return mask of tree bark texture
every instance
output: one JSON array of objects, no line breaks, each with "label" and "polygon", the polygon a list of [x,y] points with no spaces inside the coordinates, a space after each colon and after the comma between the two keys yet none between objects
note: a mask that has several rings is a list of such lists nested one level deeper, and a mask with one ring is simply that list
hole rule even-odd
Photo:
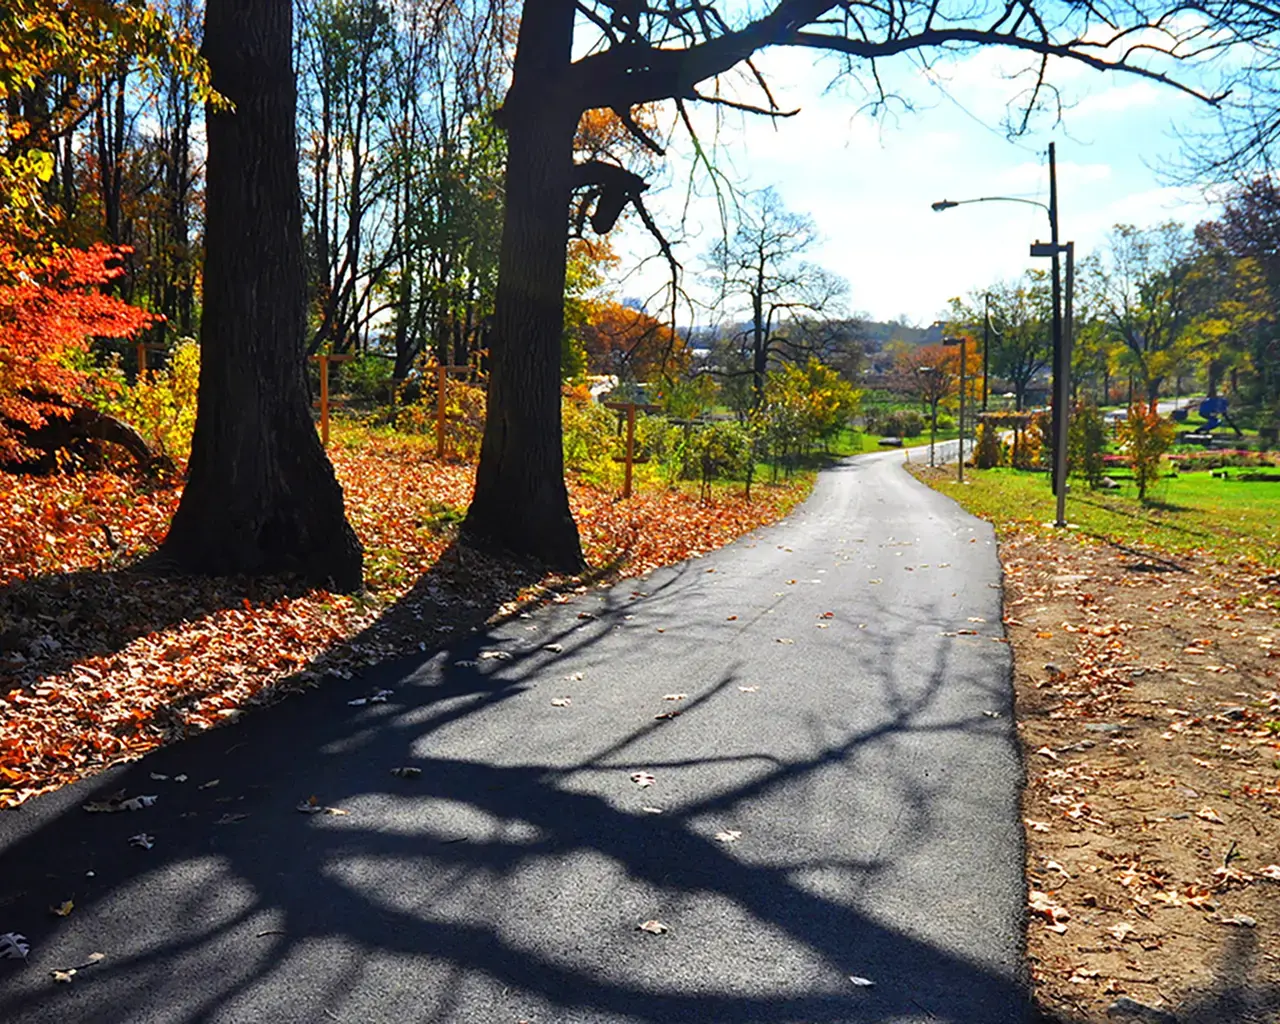
[{"label": "tree bark texture", "polygon": [[204,44],[215,89],[234,104],[234,111],[208,110],[207,211],[200,382],[188,482],[158,560],[180,570],[212,575],[293,572],[313,584],[349,591],[361,587],[362,549],[344,514],[343,495],[312,422],[305,378],[305,284],[295,128],[296,87],[291,64],[292,8],[290,0],[208,0]]},{"label": "tree bark texture", "polygon": [[512,85],[502,112],[508,136],[507,190],[493,328],[490,340],[488,410],[473,499],[462,530],[471,543],[530,556],[560,570],[575,571],[584,566],[576,524],[570,513],[564,475],[560,405],[560,358],[574,135],[581,107],[565,87],[563,71],[570,63],[574,10],[573,0],[548,0],[525,6]]}]

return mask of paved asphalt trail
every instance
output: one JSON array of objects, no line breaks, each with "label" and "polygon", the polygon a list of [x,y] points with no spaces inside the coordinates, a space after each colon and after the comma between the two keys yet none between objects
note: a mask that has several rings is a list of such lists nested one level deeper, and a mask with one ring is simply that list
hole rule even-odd
[{"label": "paved asphalt trail", "polygon": [[[7,1024],[273,1022],[537,1022],[1008,1022],[1026,1017],[1020,942],[1024,896],[1009,652],[1001,637],[998,566],[991,529],[909,478],[896,451],[853,459],[822,475],[812,498],[786,522],[705,557],[535,612],[418,662],[400,662],[327,687],[0,816],[0,928],[32,939],[30,962],[0,961],[0,1020]],[[80,803],[117,787],[160,796],[156,806],[130,814],[84,814]],[[49,971],[84,963],[95,950],[107,957],[63,985]],[[347,815],[299,814],[294,805],[311,794]],[[347,700],[386,685],[395,690],[386,703],[350,708]],[[150,852],[127,845],[142,830],[156,836]],[[149,780],[149,772],[189,774],[186,784]],[[71,917],[53,918],[47,907],[74,898]],[[662,936],[636,930],[649,918],[670,926]],[[422,769],[413,780],[390,776],[402,764]],[[631,780],[637,771],[655,777],[646,789]]]}]

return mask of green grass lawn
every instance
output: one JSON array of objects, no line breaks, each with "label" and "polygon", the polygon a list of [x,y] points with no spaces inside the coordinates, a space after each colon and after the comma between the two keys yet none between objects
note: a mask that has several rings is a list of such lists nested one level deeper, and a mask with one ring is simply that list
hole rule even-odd
[{"label": "green grass lawn", "polygon": [[[1129,482],[1121,492],[1089,492],[1081,481],[1073,481],[1067,502],[1067,520],[1086,535],[1142,549],[1179,553],[1202,549],[1226,561],[1243,556],[1280,569],[1280,482],[1243,482],[1213,478],[1207,473],[1199,472],[1164,478],[1149,492],[1147,505],[1139,503]],[[929,480],[932,486],[954,498],[968,510],[1002,528],[1016,525],[1051,523],[1056,507],[1047,474],[996,469],[966,471],[966,484],[960,485],[953,478]]]}]

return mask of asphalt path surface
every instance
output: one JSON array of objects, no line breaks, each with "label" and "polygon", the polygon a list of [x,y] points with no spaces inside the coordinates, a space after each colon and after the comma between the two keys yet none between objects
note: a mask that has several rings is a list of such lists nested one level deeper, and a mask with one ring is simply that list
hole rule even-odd
[{"label": "asphalt path surface", "polygon": [[[1002,640],[998,563],[991,529],[906,475],[900,451],[854,458],[822,474],[812,498],[783,523],[701,558],[549,606],[442,650],[343,680],[0,815],[0,928],[31,939],[30,961],[0,960],[0,1020],[10,1024],[255,1022],[565,1022],[1014,1022],[1028,1015],[1021,947],[1025,895],[1008,646]],[[118,788],[159,798],[137,813],[85,814],[82,803]],[[295,805],[310,797],[345,814],[300,814]],[[87,964],[96,951],[106,957],[59,984],[50,971]],[[386,687],[386,703],[347,704]],[[155,838],[150,851],[128,845],[140,831]],[[65,919],[48,911],[69,898],[76,906]],[[646,920],[666,925],[663,935],[637,929]],[[401,765],[421,769],[414,779],[391,775]]]}]

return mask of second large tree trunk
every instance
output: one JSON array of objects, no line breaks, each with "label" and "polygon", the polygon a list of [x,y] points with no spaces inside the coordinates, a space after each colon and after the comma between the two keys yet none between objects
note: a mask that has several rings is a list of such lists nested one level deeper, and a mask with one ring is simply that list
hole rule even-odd
[{"label": "second large tree trunk", "polygon": [[560,570],[576,571],[584,564],[565,485],[560,412],[560,357],[574,134],[579,114],[572,98],[562,95],[557,70],[567,66],[572,42],[573,2],[546,0],[538,5],[525,5],[513,84],[503,110],[508,136],[507,190],[493,328],[489,344],[489,387],[486,422],[473,499],[463,526],[464,535],[474,543],[533,557]]},{"label": "second large tree trunk", "polygon": [[204,48],[215,88],[234,104],[234,112],[208,112],[207,218],[199,393],[188,483],[158,561],[182,570],[211,575],[294,572],[316,585],[355,590],[362,583],[362,550],[344,515],[343,494],[314,428],[304,375],[305,287],[295,131],[296,89],[291,64],[292,0],[207,0]]}]

